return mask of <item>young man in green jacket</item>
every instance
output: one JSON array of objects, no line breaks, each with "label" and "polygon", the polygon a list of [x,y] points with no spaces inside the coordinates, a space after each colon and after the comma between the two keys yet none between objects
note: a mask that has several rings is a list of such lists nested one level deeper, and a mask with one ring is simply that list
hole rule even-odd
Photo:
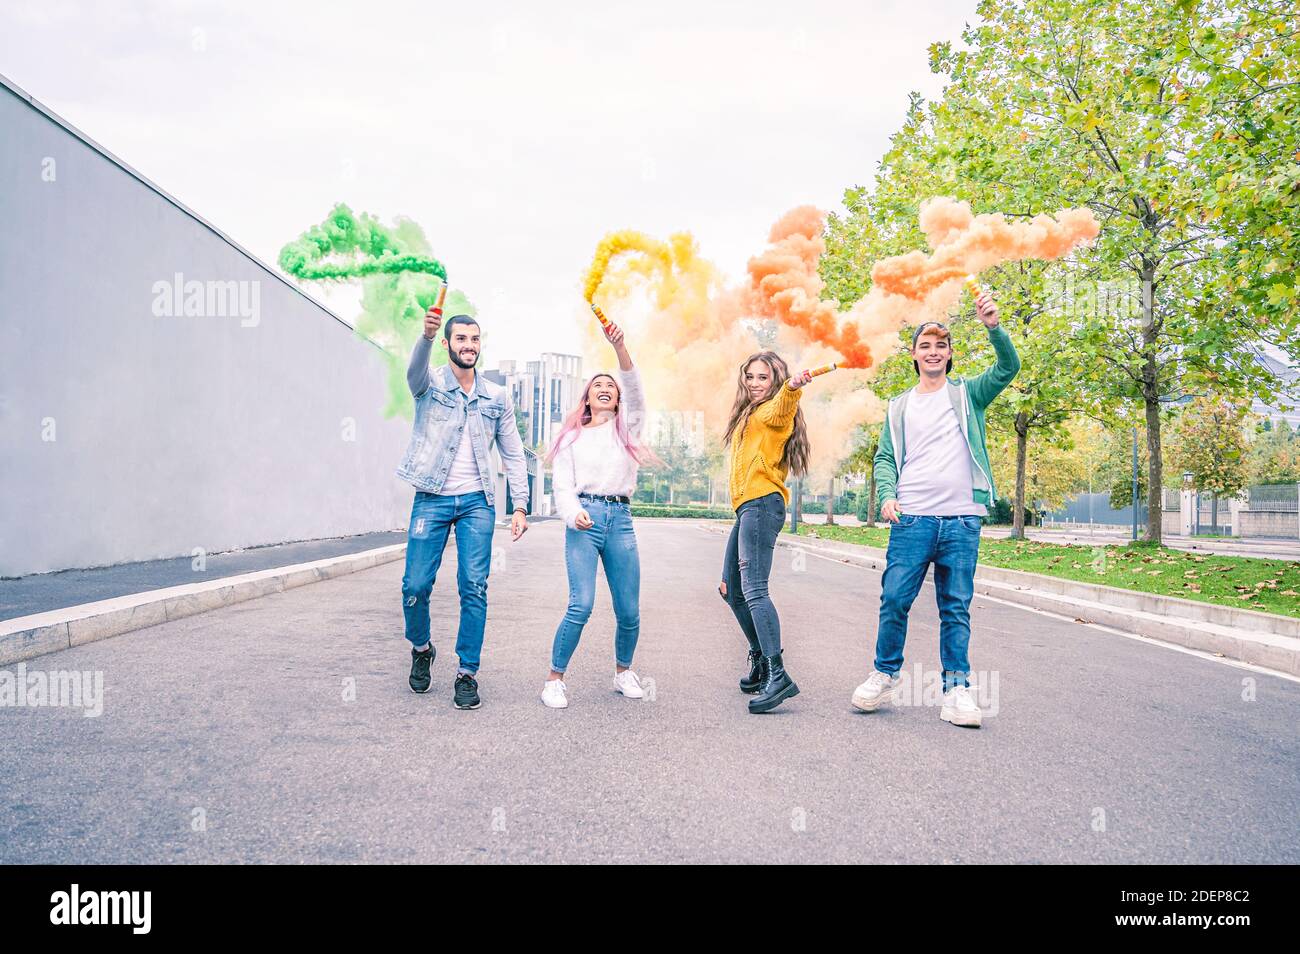
[{"label": "young man in green jacket", "polygon": [[986,326],[997,358],[994,366],[971,380],[947,377],[953,363],[949,329],[936,322],[923,323],[913,334],[912,353],[919,384],[891,400],[874,464],[881,515],[891,526],[882,594],[873,673],[855,691],[851,703],[860,710],[873,711],[897,697],[909,611],[932,563],[940,621],[940,644],[944,694],[940,717],[954,725],[979,727],[982,713],[968,691],[969,614],[982,520],[995,496],[985,437],[985,409],[1016,375],[1021,362],[1006,331],[1000,327],[996,304],[986,292],[976,299],[978,317]]}]

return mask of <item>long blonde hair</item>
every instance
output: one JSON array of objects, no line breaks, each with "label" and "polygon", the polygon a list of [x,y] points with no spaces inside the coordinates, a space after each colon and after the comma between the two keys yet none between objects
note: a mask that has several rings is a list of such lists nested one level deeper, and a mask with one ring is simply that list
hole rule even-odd
[{"label": "long blonde hair", "polygon": [[[752,355],[743,362],[739,369],[737,392],[723,441],[725,445],[730,445],[734,436],[743,434],[753,410],[761,404],[774,398],[779,388],[783,387],[791,376],[783,359],[773,351],[764,351]],[[804,417],[801,408],[796,411],[792,433],[785,444],[780,464],[797,478],[807,473],[811,450]],[[753,401],[745,384],[745,370],[755,361],[761,361],[769,368],[772,378],[772,384],[766,396],[761,401]]]}]

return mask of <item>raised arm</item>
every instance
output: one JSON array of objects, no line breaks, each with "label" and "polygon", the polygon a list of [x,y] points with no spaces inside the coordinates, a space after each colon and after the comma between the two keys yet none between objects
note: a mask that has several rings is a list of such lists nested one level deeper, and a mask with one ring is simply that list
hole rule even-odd
[{"label": "raised arm", "polygon": [[982,292],[976,299],[977,315],[987,328],[990,340],[995,352],[996,362],[993,366],[969,382],[967,389],[973,405],[978,408],[987,407],[1014,378],[1022,365],[1009,335],[1001,326],[997,306],[989,292]]},{"label": "raised arm", "polygon": [[789,381],[778,389],[777,395],[761,404],[752,412],[752,418],[767,426],[780,430],[791,426],[799,406],[802,388],[791,388]]},{"label": "raised arm", "polygon": [[622,368],[619,376],[622,389],[622,399],[630,436],[639,442],[644,429],[646,413],[646,405],[643,386],[638,371],[633,367]]},{"label": "raised arm", "polygon": [[431,378],[429,363],[431,352],[432,340],[422,335],[417,340],[413,350],[407,372],[408,385],[413,396],[418,397],[426,391],[429,386]]}]

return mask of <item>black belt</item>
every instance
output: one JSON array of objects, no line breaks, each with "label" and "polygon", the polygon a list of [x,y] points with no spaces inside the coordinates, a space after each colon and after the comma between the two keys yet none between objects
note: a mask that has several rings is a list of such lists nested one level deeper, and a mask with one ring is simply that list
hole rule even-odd
[{"label": "black belt", "polygon": [[598,500],[613,503],[630,504],[630,498],[626,496],[606,495],[601,495],[585,493],[578,493],[579,499]]}]

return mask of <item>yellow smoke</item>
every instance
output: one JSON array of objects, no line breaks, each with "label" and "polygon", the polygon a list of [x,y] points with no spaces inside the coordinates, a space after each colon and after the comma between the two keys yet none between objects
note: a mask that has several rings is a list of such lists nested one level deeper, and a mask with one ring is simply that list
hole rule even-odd
[{"label": "yellow smoke", "polygon": [[[740,365],[748,355],[770,346],[785,358],[792,372],[839,360],[837,352],[754,312],[753,291],[746,286],[727,288],[718,269],[701,255],[690,233],[676,233],[665,242],[635,231],[622,231],[606,236],[598,246],[584,284],[584,296],[598,299],[607,316],[624,330],[631,353],[645,383],[648,405],[652,412],[681,413],[687,421],[702,412],[705,428],[716,441],[722,436],[736,394]],[[806,389],[802,400],[813,449],[811,479],[828,480],[838,462],[852,452],[857,424],[882,417],[878,403],[866,387],[868,372],[842,370],[820,378]],[[598,325],[584,317],[584,368],[587,375],[613,367],[613,354]]]}]

